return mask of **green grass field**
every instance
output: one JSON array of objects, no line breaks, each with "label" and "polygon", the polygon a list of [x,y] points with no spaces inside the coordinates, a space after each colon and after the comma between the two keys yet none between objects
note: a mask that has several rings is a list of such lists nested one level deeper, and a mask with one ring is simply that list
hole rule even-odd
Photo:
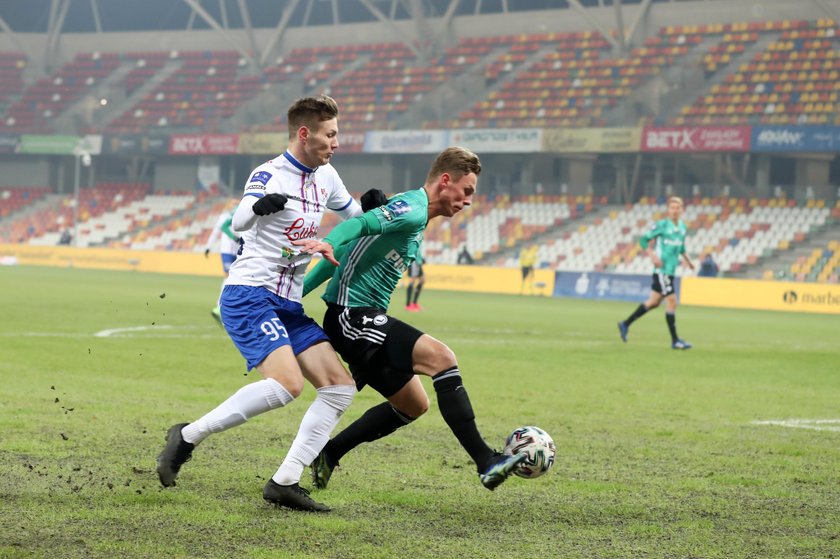
[{"label": "green grass field", "polygon": [[[423,293],[424,313],[406,314],[398,291],[393,312],[448,344],[456,352],[483,435],[498,448],[512,428],[533,423],[549,431],[558,446],[557,464],[546,476],[533,480],[513,478],[492,493],[480,486],[473,466],[439,416],[430,383],[425,383],[433,401],[430,413],[407,428],[345,456],[328,489],[313,495],[334,508],[324,516],[271,508],[261,500],[262,487],[283,458],[314,391],[308,386],[300,400],[205,441],[182,471],[177,488],[160,489],[154,469],[167,426],[196,419],[256,376],[247,374],[238,352],[208,314],[220,287],[215,278],[26,267],[2,267],[0,279],[0,557],[304,557],[308,558],[707,557],[830,557],[840,555],[840,323],[837,316],[684,308],[678,311],[680,334],[696,345],[690,352],[672,351],[661,309],[633,325],[628,345],[620,342],[615,323],[632,311],[634,304],[434,292]],[[338,427],[345,426],[381,397],[369,389],[362,391]],[[753,422],[791,419],[835,420],[790,427]],[[324,306],[314,295],[305,301],[310,313],[320,319]]]}]

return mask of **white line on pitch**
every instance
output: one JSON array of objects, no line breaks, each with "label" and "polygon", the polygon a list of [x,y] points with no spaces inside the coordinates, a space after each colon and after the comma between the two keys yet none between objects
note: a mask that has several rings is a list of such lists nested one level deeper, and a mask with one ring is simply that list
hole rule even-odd
[{"label": "white line on pitch", "polygon": [[766,425],[793,428],[808,429],[822,431],[827,431],[840,432],[840,419],[789,419],[785,420],[770,420],[752,421],[751,424],[756,425]]}]

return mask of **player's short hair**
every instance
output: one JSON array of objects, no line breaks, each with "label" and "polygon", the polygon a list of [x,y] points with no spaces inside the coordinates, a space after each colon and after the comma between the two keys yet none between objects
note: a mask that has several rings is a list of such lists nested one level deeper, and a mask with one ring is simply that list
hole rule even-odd
[{"label": "player's short hair", "polygon": [[477,176],[481,174],[481,164],[478,156],[468,149],[462,147],[454,146],[446,149],[440,153],[434,161],[429,171],[427,178],[427,182],[434,180],[437,177],[444,173],[449,173],[455,181],[468,174],[473,173]]},{"label": "player's short hair", "polygon": [[684,202],[682,198],[678,196],[673,196],[668,199],[668,205],[669,205],[674,202],[678,203],[680,206],[684,208],[685,206]]},{"label": "player's short hair", "polygon": [[287,115],[290,139],[294,137],[301,126],[305,126],[313,130],[317,129],[320,123],[338,117],[339,110],[336,101],[327,95],[322,95],[318,97],[307,97],[301,98],[295,101],[288,110]]}]

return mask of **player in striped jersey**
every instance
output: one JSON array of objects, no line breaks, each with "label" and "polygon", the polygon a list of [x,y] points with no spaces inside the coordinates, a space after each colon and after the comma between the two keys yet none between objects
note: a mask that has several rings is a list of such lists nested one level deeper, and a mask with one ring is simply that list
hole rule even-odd
[{"label": "player in striped jersey", "polygon": [[315,386],[318,394],[301,421],[299,431],[280,467],[264,487],[263,498],[272,504],[310,511],[326,511],[330,508],[313,500],[299,482],[303,470],[319,453],[356,391],[354,382],[338,359],[321,327],[304,313],[300,301],[305,271],[311,257],[299,251],[293,241],[317,236],[323,212],[328,208],[344,219],[362,214],[359,204],[352,199],[330,161],[338,146],[338,108],[333,98],[325,97],[299,99],[288,111],[290,144],[282,155],[254,169],[231,221],[234,229],[242,235],[238,256],[232,265],[221,299],[221,316],[224,327],[247,362],[248,370],[256,368],[263,379],[246,385],[214,409],[192,423],[172,425],[167,435],[167,444],[158,458],[157,472],[163,486],[172,486],[183,463],[190,459],[195,446],[209,436],[239,425],[256,415],[290,404],[302,391],[305,378]]},{"label": "player in striped jersey", "polygon": [[455,354],[442,342],[387,314],[390,298],[406,268],[415,260],[428,222],[439,216],[450,217],[470,205],[481,169],[479,158],[469,150],[455,147],[444,150],[434,161],[423,187],[394,196],[384,205],[337,226],[323,241],[311,240],[294,243],[307,252],[320,252],[325,258],[306,276],[304,294],[331,277],[323,298],[329,304],[324,319],[324,328],[336,349],[348,364],[359,389],[368,384],[388,400],[370,409],[328,443],[312,465],[314,485],[324,488],[340,458],[359,443],[374,441],[409,423],[427,411],[429,399],[417,375],[431,376],[441,413],[453,433],[476,464],[481,483],[491,490],[503,482],[525,457],[504,455],[491,449],[479,434],[469,397],[463,385]]}]

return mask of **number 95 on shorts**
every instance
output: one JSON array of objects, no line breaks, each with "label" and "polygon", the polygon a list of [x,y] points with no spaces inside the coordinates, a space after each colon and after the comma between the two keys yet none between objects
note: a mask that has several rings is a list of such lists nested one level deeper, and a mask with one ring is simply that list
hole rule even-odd
[{"label": "number 95 on shorts", "polygon": [[246,360],[249,371],[260,363],[272,352],[283,345],[291,345],[296,355],[318,342],[328,339],[321,328],[314,320],[306,315],[301,304],[281,297],[261,287],[234,285],[226,285],[223,290],[220,304],[223,323],[234,344]]}]

